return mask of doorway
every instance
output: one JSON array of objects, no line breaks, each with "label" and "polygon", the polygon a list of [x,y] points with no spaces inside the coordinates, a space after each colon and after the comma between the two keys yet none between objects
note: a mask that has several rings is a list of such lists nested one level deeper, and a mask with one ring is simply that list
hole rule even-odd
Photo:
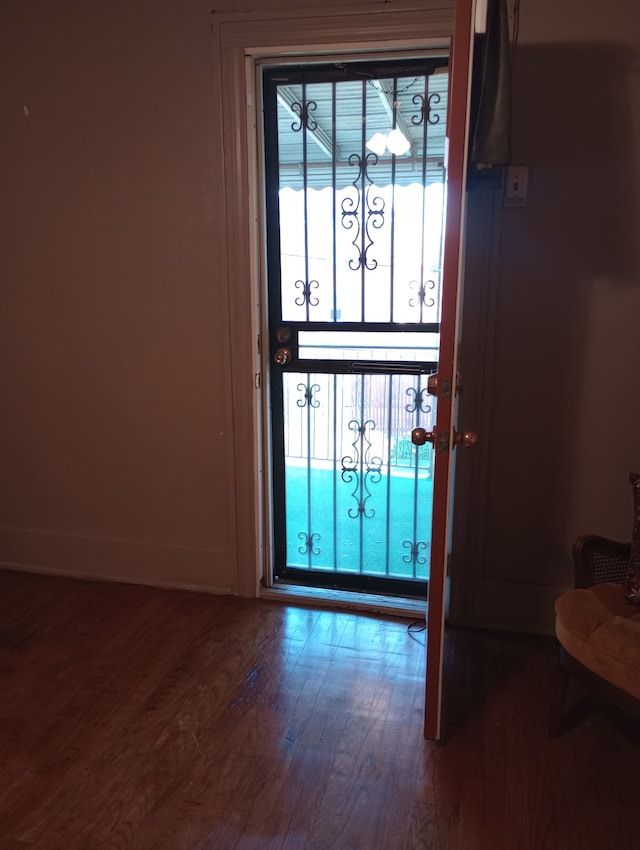
[{"label": "doorway", "polygon": [[274,579],[301,584],[425,596],[429,576],[433,479],[433,447],[412,445],[413,429],[433,430],[436,400],[429,395],[428,376],[436,372],[440,329],[444,203],[444,174],[448,63],[445,56],[422,59],[277,66],[264,71],[265,161],[270,406],[272,439]]}]

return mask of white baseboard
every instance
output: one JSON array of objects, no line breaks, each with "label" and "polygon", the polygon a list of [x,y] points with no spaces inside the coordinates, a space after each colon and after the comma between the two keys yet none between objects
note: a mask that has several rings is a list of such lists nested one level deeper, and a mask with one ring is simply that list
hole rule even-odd
[{"label": "white baseboard", "polygon": [[[41,530],[0,527],[0,567],[13,570],[91,580],[130,583],[169,588],[188,589],[222,595],[237,594],[237,580],[232,553],[206,548],[189,547],[142,541],[95,537]],[[466,624],[486,629],[546,635],[554,634],[554,603],[556,598],[570,587],[526,584],[485,578],[481,583],[473,623]],[[343,599],[337,593],[330,601],[323,590],[324,603],[348,608],[365,607],[369,610],[408,616],[424,615],[425,604],[396,599],[393,604],[377,598],[359,599],[365,606],[356,606],[352,594]],[[313,593],[261,591],[263,596],[308,604],[320,604],[321,599],[312,599]]]},{"label": "white baseboard", "polygon": [[0,527],[0,566],[13,570],[101,581],[120,582],[172,588],[189,589],[218,594],[231,594],[236,592],[237,581],[230,553],[206,548],[189,547],[144,541],[97,537],[62,533],[46,530]]}]

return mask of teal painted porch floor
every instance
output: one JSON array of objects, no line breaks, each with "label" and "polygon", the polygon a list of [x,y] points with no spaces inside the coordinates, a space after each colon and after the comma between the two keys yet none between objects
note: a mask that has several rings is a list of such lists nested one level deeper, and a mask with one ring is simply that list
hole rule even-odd
[{"label": "teal painted porch floor", "polygon": [[[335,470],[318,465],[310,468],[289,462],[286,467],[287,566],[339,572],[340,574],[427,580],[429,573],[433,480],[422,471],[417,479],[411,469],[391,467],[390,474],[382,471],[377,481],[370,477],[368,483],[369,494],[359,486],[354,472],[352,480],[343,480],[340,468]],[[364,503],[365,513],[358,512],[358,496]],[[312,535],[310,552],[307,537]]]}]

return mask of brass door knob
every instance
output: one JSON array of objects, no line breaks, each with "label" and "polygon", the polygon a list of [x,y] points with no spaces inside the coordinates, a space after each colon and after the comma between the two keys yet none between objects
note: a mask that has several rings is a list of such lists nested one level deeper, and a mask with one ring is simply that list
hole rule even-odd
[{"label": "brass door knob", "polygon": [[455,445],[461,445],[466,448],[473,448],[477,446],[479,438],[475,431],[469,430],[470,431],[454,432],[454,441]]},{"label": "brass door knob", "polygon": [[274,357],[274,362],[278,365],[283,366],[289,363],[292,359],[292,351],[288,348],[280,348],[275,352]]},{"label": "brass door knob", "polygon": [[419,427],[413,429],[411,433],[411,440],[414,445],[421,446],[428,442],[433,443],[435,439],[435,431],[427,431],[423,428]]}]

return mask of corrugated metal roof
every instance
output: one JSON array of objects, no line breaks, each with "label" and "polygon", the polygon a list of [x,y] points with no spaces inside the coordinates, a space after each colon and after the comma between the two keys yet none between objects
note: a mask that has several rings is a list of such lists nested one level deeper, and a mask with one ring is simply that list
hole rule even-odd
[{"label": "corrugated metal roof", "polygon": [[[280,187],[301,188],[305,185],[318,189],[334,185],[338,190],[357,181],[360,161],[369,154],[366,174],[376,185],[426,183],[442,180],[445,138],[448,75],[445,68],[427,77],[422,74],[406,73],[398,78],[365,76],[360,79],[314,82],[311,73],[305,83],[289,81],[285,76],[277,86],[277,118],[280,173]],[[412,148],[405,154],[393,157],[388,151],[378,157],[366,148],[366,142],[376,133],[388,134],[393,127],[394,113],[396,126],[407,138]],[[308,118],[305,123],[299,116],[306,111]],[[428,115],[423,114],[424,103],[428,103]],[[303,123],[308,124],[305,132],[300,131]]]}]

